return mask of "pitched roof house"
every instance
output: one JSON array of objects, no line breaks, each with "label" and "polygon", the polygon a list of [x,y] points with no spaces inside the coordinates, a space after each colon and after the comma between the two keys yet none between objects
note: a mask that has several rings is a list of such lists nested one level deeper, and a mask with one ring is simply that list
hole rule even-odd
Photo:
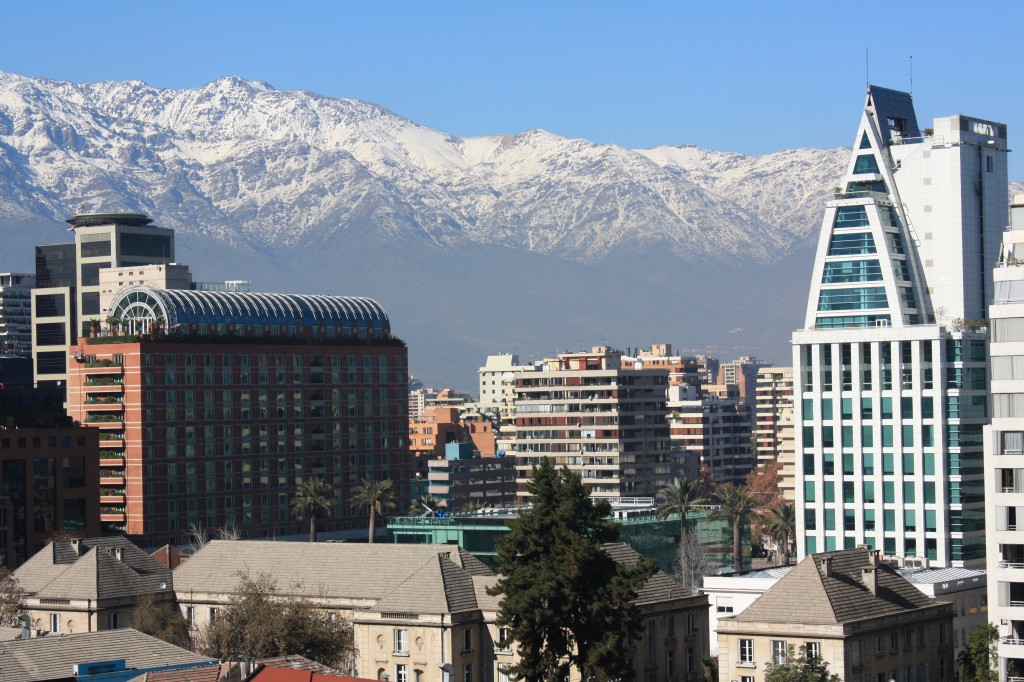
[{"label": "pitched roof house", "polygon": [[[504,667],[515,662],[515,653],[495,623],[501,600],[486,592],[498,579],[487,566],[457,545],[352,544],[212,541],[175,570],[175,592],[188,621],[200,629],[231,600],[242,572],[254,578],[263,574],[275,581],[279,595],[304,597],[351,620],[358,655],[346,672],[380,680],[385,674],[397,682],[442,682],[442,672],[454,673],[450,680],[505,680]],[[645,639],[630,644],[637,669],[687,680],[686,671],[696,672],[701,657],[707,652],[707,597],[684,593],[671,577],[658,572],[640,591],[636,601],[645,617]],[[622,543],[604,547],[618,561],[635,562],[640,555]]]},{"label": "pitched roof house", "polygon": [[159,599],[173,600],[173,573],[123,536],[53,541],[20,566],[13,574],[26,594],[22,604],[35,629],[60,634],[78,633],[126,627],[130,625],[137,600],[141,595],[154,594]]},{"label": "pitched roof house", "polygon": [[923,680],[951,680],[953,660],[952,637],[953,605],[930,598],[911,584],[892,567],[880,562],[876,551],[860,548],[809,555],[740,614],[718,619],[719,668],[721,681],[762,682],[767,665],[786,660],[789,648],[804,649],[808,655],[825,659],[830,671],[851,682],[874,682],[878,679]]}]

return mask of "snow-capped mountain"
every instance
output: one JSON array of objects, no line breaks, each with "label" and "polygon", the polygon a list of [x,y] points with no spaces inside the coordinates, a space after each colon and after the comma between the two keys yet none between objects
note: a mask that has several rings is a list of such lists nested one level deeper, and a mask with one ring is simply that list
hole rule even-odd
[{"label": "snow-capped mountain", "polygon": [[[0,250],[0,270],[32,270],[31,245],[67,240],[58,226],[75,212],[141,211],[178,232],[179,261],[190,262],[199,279],[252,278],[258,288],[371,295],[383,301],[416,359],[418,336],[438,346],[438,357],[421,360],[440,384],[447,354],[473,350],[462,362],[475,369],[489,352],[514,349],[527,356],[572,344],[607,342],[635,345],[661,340],[696,348],[722,343],[741,326],[761,341],[731,344],[721,354],[761,352],[785,362],[785,339],[798,322],[825,198],[841,172],[849,151],[801,149],[754,157],[684,146],[636,150],[560,137],[541,130],[463,139],[424,127],[372,103],[276,90],[264,83],[226,77],[195,90],[163,90],[136,81],[73,84],[0,73],[0,233],[8,247]],[[453,363],[447,383],[471,385],[465,368]],[[770,328],[750,330],[751,315]]]}]

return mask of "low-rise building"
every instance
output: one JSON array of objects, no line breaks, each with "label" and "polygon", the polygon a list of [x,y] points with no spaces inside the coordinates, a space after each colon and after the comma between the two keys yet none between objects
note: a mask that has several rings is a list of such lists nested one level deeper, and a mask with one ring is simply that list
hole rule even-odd
[{"label": "low-rise building", "polygon": [[[501,602],[486,591],[498,581],[493,572],[468,552],[453,545],[407,545],[212,541],[175,571],[175,592],[186,619],[199,630],[230,602],[239,582],[239,572],[267,576],[276,583],[279,595],[304,598],[351,621],[357,653],[349,671],[362,677],[427,682],[508,680],[506,667],[515,663],[514,647],[505,643],[509,637],[494,624]],[[673,579],[658,572],[639,590],[636,601],[643,619],[643,637],[628,644],[636,671],[663,679],[694,679],[701,657],[707,653],[707,600],[703,595],[685,594]],[[617,561],[634,562],[640,556],[621,543],[605,547]]]},{"label": "low-rise building", "polygon": [[151,594],[157,601],[171,601],[174,595],[172,572],[147,553],[122,537],[108,537],[53,541],[33,556],[13,573],[25,595],[22,602],[24,613],[29,616],[32,628],[52,634],[72,634],[131,627],[139,598]]},{"label": "low-rise building", "polygon": [[[41,637],[24,640],[7,641],[3,642],[3,661],[0,667],[0,682],[66,682],[70,680],[101,679],[105,682],[125,682],[138,679],[151,672],[206,667],[216,663],[215,659],[208,658],[131,629],[85,633],[56,637]],[[194,679],[189,677],[179,677],[175,680]]]},{"label": "low-rise building", "polygon": [[[987,575],[984,571],[956,568],[923,569],[919,568],[897,568],[898,573],[924,594],[937,600],[951,602],[955,609],[952,638],[956,658],[966,647],[971,633],[979,622],[988,618],[988,606],[986,594]],[[718,648],[717,626],[719,618],[741,613],[757,599],[792,570],[795,566],[780,566],[733,575],[705,577],[702,592],[709,597],[709,612],[711,631],[711,651],[716,654]]]},{"label": "low-rise building", "polygon": [[441,507],[451,511],[470,508],[507,507],[516,503],[516,474],[514,462],[510,457],[481,456],[474,448],[472,443],[449,443],[445,448],[444,458],[428,461],[428,495],[438,501]]},{"label": "low-rise building", "polygon": [[953,604],[928,597],[888,565],[879,561],[877,552],[864,547],[808,556],[742,613],[718,619],[719,682],[764,682],[767,664],[786,660],[791,647],[826,662],[830,671],[848,682],[874,682],[878,680],[937,681],[953,679]]}]

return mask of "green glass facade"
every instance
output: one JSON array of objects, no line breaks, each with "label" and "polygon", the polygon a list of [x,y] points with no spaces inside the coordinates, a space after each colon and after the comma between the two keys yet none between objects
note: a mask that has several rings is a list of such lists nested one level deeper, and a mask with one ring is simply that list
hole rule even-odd
[{"label": "green glass facade", "polygon": [[[508,530],[506,523],[508,516],[451,516],[446,518],[401,517],[388,519],[387,532],[389,542],[401,544],[455,544],[465,549],[488,565],[494,566],[497,542]],[[675,513],[663,519],[652,513],[612,519],[619,527],[621,540],[644,556],[656,561],[661,570],[672,573],[672,565],[678,552],[679,532],[679,516]],[[688,525],[699,534],[712,573],[717,573],[719,568],[731,573],[733,563],[733,541],[731,521],[725,519],[709,520],[707,511],[688,514]],[[740,526],[744,569],[750,568],[752,552],[750,525],[746,521]]]}]

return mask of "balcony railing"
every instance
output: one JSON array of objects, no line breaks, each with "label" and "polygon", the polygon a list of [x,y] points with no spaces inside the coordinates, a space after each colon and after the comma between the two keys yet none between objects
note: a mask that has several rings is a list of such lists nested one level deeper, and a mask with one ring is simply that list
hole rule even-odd
[{"label": "balcony railing", "polygon": [[1024,569],[1024,562],[999,561],[998,568],[1020,569]]},{"label": "balcony railing", "polygon": [[1000,643],[1012,645],[1024,645],[1024,639],[1018,638],[1011,636],[1005,636],[1000,638]]}]

